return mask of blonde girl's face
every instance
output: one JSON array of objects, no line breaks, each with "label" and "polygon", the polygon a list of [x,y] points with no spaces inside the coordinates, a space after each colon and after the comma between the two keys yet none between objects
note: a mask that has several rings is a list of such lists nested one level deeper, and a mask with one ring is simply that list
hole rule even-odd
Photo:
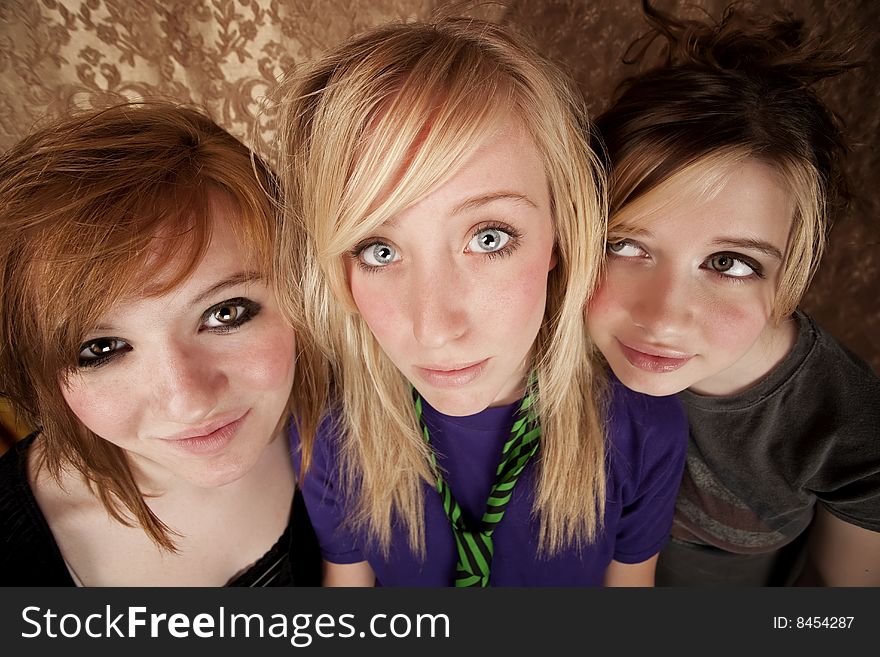
[{"label": "blonde girl's face", "polygon": [[430,404],[447,415],[467,416],[491,406],[515,402],[523,393],[533,345],[544,316],[548,272],[555,266],[554,233],[547,180],[539,153],[524,129],[512,118],[499,127],[449,181],[391,219],[351,249],[346,265],[352,294],[359,311],[388,357]]},{"label": "blonde girl's face", "polygon": [[767,355],[773,353],[778,331],[770,319],[793,214],[792,199],[774,172],[761,162],[747,161],[732,169],[719,193],[705,201],[686,193],[676,196],[673,188],[665,199],[646,199],[635,216],[628,216],[622,224],[610,229],[605,274],[589,305],[587,317],[588,330],[618,378],[631,389],[653,395],[669,395],[688,389],[704,394],[725,395],[747,387],[767,370]]},{"label": "blonde girl's face", "polygon": [[213,227],[212,238],[205,255],[190,277],[166,294],[119,301],[84,338],[79,352],[80,367],[61,385],[64,398],[78,419],[95,434],[125,450],[136,471],[158,485],[179,479],[201,487],[219,486],[240,478],[256,463],[272,440],[283,439],[282,427],[293,380],[295,356],[294,331],[283,319],[273,293],[260,274],[247,267],[242,249],[229,227],[231,208],[215,195],[211,204]]}]

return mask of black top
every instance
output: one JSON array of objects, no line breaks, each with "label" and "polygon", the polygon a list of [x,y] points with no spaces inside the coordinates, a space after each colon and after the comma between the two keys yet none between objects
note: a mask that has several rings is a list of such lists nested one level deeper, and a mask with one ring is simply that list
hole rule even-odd
[{"label": "black top", "polygon": [[[76,586],[48,524],[39,507],[28,482],[26,471],[27,454],[36,434],[32,434],[8,450],[0,459],[0,586]],[[245,571],[228,582],[226,586],[319,586],[321,577],[321,557],[316,538],[300,493],[297,488],[292,505],[289,524],[277,541],[264,556]]]}]

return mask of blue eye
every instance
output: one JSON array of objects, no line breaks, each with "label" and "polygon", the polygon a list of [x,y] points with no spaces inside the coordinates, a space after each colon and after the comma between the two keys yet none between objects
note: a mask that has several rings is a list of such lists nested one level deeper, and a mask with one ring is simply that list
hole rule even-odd
[{"label": "blue eye", "polygon": [[78,358],[78,363],[80,367],[89,367],[99,365],[131,349],[130,345],[125,341],[115,337],[104,337],[88,341],[80,346],[80,350]]},{"label": "blue eye", "polygon": [[469,242],[467,246],[468,250],[474,253],[492,253],[497,252],[504,248],[511,241],[511,236],[506,232],[498,228],[485,228],[478,231]]},{"label": "blue eye", "polygon": [[360,250],[357,256],[361,262],[369,267],[383,267],[401,259],[395,248],[387,243],[380,242],[376,242],[366,246]]}]

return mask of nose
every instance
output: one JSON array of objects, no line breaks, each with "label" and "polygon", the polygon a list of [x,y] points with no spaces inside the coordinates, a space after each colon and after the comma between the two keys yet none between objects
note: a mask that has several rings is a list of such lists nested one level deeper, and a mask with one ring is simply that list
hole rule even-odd
[{"label": "nose", "polygon": [[192,346],[174,345],[165,352],[164,357],[155,367],[152,372],[157,403],[168,421],[184,424],[194,424],[210,416],[217,405],[228,382],[226,374],[211,355],[203,352]]},{"label": "nose", "polygon": [[471,286],[463,272],[455,264],[454,259],[439,261],[435,260],[430,267],[421,267],[413,276],[410,290],[412,330],[415,338],[424,347],[433,349],[440,348],[464,336],[468,326],[468,304],[471,293]]},{"label": "nose", "polygon": [[676,338],[685,334],[694,320],[697,291],[689,283],[684,275],[676,273],[672,268],[655,267],[645,272],[644,276],[640,277],[635,289],[628,291],[631,296],[629,306],[631,319],[635,325],[641,328],[651,339],[662,341]]}]

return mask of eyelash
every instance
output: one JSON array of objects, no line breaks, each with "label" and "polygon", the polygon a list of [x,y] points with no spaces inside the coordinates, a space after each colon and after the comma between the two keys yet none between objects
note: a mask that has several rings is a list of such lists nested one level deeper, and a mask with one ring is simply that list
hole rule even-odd
[{"label": "eyelash", "polygon": [[[519,246],[522,234],[511,226],[499,222],[497,223],[489,223],[477,226],[472,232],[468,242],[473,239],[482,232],[489,230],[496,230],[507,234],[509,238],[508,244],[496,251],[479,254],[491,259],[510,256]],[[386,241],[368,238],[368,239],[354,246],[348,253],[349,257],[353,259],[361,270],[367,273],[376,273],[386,267],[369,265],[362,260],[361,254],[367,249],[380,244],[391,244]]]},{"label": "eyelash", "polygon": [[489,230],[493,230],[505,233],[509,236],[509,241],[505,246],[496,251],[481,254],[490,259],[502,257],[509,257],[519,247],[522,234],[511,226],[500,222],[498,223],[489,223],[476,227],[471,235],[471,240],[482,232]]},{"label": "eyelash", "polygon": [[[705,266],[700,266],[717,278],[729,283],[736,284],[743,284],[755,279],[764,279],[765,277],[763,270],[760,264],[754,260],[740,254],[732,252],[719,252],[712,254],[704,260],[704,265],[713,259],[721,257],[726,257],[743,264],[750,268],[753,273],[748,276],[732,276]],[[646,254],[646,250],[640,244],[631,240],[623,239],[617,240],[608,240],[606,250],[609,257],[631,258],[634,256],[620,256],[610,249],[611,245],[629,245],[634,247]]]},{"label": "eyelash", "polygon": [[[207,309],[201,316],[199,332],[208,331],[217,334],[227,334],[235,331],[248,322],[258,316],[262,309],[261,303],[242,297],[236,297],[216,304]],[[86,369],[100,367],[132,350],[130,344],[117,336],[103,336],[85,342],[80,345],[79,352],[80,353],[96,342],[113,340],[125,343],[125,348],[115,350],[107,355],[91,359],[78,358],[78,369]],[[229,324],[212,327],[203,326],[213,314],[223,308],[231,306],[241,306],[244,311]]]}]

